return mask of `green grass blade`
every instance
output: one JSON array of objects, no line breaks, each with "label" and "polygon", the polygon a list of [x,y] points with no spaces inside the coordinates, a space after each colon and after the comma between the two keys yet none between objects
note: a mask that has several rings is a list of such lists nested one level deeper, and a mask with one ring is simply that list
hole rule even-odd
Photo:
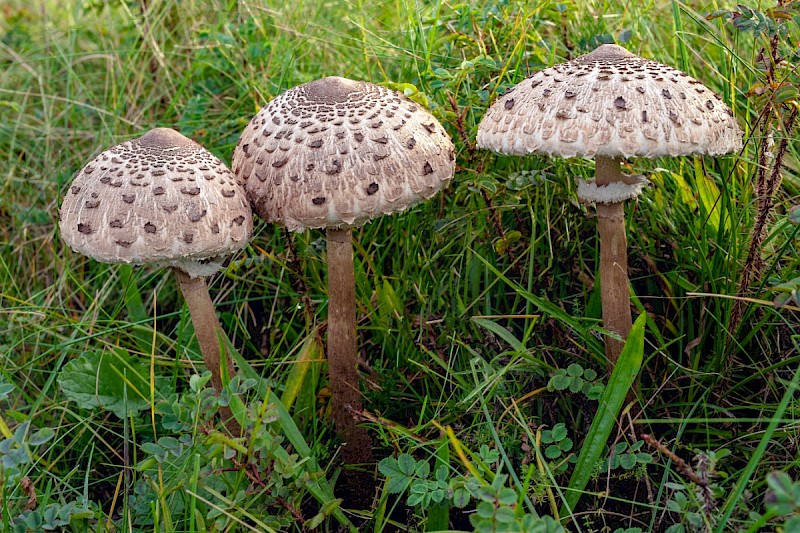
[{"label": "green grass blade", "polygon": [[[256,387],[256,391],[263,400],[274,404],[278,414],[278,422],[283,433],[299,455],[307,460],[309,471],[314,472],[320,469],[311,454],[311,450],[291,415],[278,397],[266,386],[261,377],[239,353],[227,337],[226,335],[224,339],[228,350],[243,377],[256,379],[259,383]],[[306,487],[313,496],[322,504],[332,501],[335,497],[332,489],[324,475],[318,479],[311,479],[306,483]],[[332,514],[337,521],[348,528],[351,532],[357,531],[341,509],[337,507]],[[288,454],[282,446],[275,450],[276,455]],[[243,417],[239,422],[244,425],[245,421]],[[232,408],[236,416],[237,410]]]},{"label": "green grass blade", "polygon": [[535,295],[524,289],[522,286],[508,278],[503,274],[492,264],[480,255],[475,252],[475,256],[493,273],[522,297],[531,303],[541,312],[554,318],[570,327],[580,334],[581,338],[585,342],[588,352],[597,360],[604,363],[604,359],[600,356],[605,352],[600,342],[594,335],[591,330],[596,328],[588,327],[555,304],[544,298]]},{"label": "green grass blade", "polygon": [[490,331],[502,339],[512,347],[516,352],[523,353],[527,351],[525,346],[511,333],[496,322],[486,319],[473,317],[471,320],[478,325]]},{"label": "green grass blade", "polygon": [[321,344],[318,335],[312,334],[306,338],[299,350],[295,361],[292,365],[284,384],[284,390],[280,398],[281,402],[287,410],[291,409],[295,401],[299,395],[305,383],[308,372],[314,362],[324,358]]},{"label": "green grass blade", "polygon": [[[442,505],[433,506],[428,509],[427,516],[427,531],[443,531],[448,529],[449,525],[449,519],[450,507],[447,503]],[[434,472],[441,466],[448,468],[450,463],[449,443],[446,438],[442,438],[435,452],[435,457]]]},{"label": "green grass blade", "polygon": [[120,264],[118,268],[118,275],[125,288],[124,300],[126,310],[128,314],[128,321],[131,325],[131,334],[136,340],[137,348],[143,353],[150,353],[152,346],[152,332],[140,326],[140,324],[146,324],[150,319],[142,299],[141,294],[133,267],[128,264]]},{"label": "green grass blade", "polygon": [[726,528],[727,523],[737,504],[742,501],[742,497],[756,469],[761,463],[768,446],[771,442],[778,426],[782,421],[783,416],[791,400],[795,397],[800,379],[800,367],[798,367],[791,382],[787,386],[781,401],[773,415],[757,447],[751,456],[734,489],[726,500],[723,509],[722,514],[718,522],[716,533],[722,533]]},{"label": "green grass blade", "polygon": [[644,332],[647,313],[642,313],[634,323],[622,352],[611,376],[579,455],[566,492],[566,500],[560,512],[560,516],[568,516],[575,507],[584,489],[595,470],[595,466],[602,456],[608,439],[616,424],[616,420],[625,400],[626,396],[638,373],[643,359],[644,345]]}]

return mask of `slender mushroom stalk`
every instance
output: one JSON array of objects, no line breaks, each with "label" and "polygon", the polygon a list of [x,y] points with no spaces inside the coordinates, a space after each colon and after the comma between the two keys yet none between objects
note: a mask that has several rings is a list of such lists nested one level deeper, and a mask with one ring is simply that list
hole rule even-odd
[{"label": "slender mushroom stalk", "polygon": [[[222,365],[224,361],[228,378],[232,378],[235,373],[232,361],[227,351],[221,352],[220,343],[225,335],[220,323],[209,294],[205,278],[200,276],[194,278],[179,268],[174,268],[180,289],[188,308],[200,350],[206,367],[211,372],[211,382],[215,391],[220,394],[223,388]],[[230,407],[220,407],[220,415],[226,426],[232,434],[237,436],[241,434],[241,427],[234,417]]]},{"label": "slender mushroom stalk", "polygon": [[[222,359],[218,336],[222,331],[203,278],[219,270],[224,257],[246,246],[252,234],[252,215],[243,185],[219,159],[196,143],[170,128],[156,128],[140,137],[113,147],[100,154],[76,175],[60,209],[62,238],[75,250],[102,262],[113,263],[149,264],[172,267],[175,271],[189,309],[204,361],[212,375],[212,385],[218,394],[222,389]],[[238,434],[239,427],[226,408],[221,413],[229,430]],[[226,350],[224,359],[228,375],[232,378],[234,369]]]},{"label": "slender mushroom stalk", "polygon": [[224,334],[210,297],[204,277],[197,277],[193,278],[180,269],[174,269],[183,296],[189,310],[200,350],[207,368],[211,373],[211,383],[216,392],[220,393],[223,387],[222,372],[222,361],[225,362],[227,375],[230,379],[234,374],[234,369],[232,361],[226,351],[223,359],[220,347],[220,340]]},{"label": "slender mushroom stalk", "polygon": [[454,173],[454,148],[444,129],[430,113],[401,94],[379,86],[338,77],[329,77],[292,88],[276,97],[251,120],[239,140],[233,156],[233,173],[246,179],[246,189],[257,214],[267,221],[280,223],[291,231],[303,231],[310,228],[327,228],[329,276],[328,359],[334,423],[345,444],[343,457],[346,464],[369,462],[372,458],[370,437],[353,416],[362,409],[357,362],[356,320],[351,228],[359,226],[377,216],[401,211],[432,196],[448,183]]},{"label": "slender mushroom stalk", "polygon": [[359,388],[358,358],[356,332],[355,285],[352,242],[352,231],[349,227],[344,229],[328,228],[327,234],[328,282],[328,357],[330,374],[338,378],[331,381],[331,394],[333,416],[338,431],[348,444],[342,451],[346,463],[353,464],[366,463],[372,460],[370,439],[365,428],[356,424],[353,414],[362,410],[361,394]]},{"label": "slender mushroom stalk", "polygon": [[[619,335],[622,339],[626,339],[632,325],[632,317],[630,305],[629,279],[627,272],[627,246],[623,202],[597,203],[598,228],[600,247],[600,279],[603,323],[605,328]],[[596,155],[596,185],[600,187],[623,181],[621,172],[619,159]],[[613,369],[625,342],[609,338],[606,342],[606,353],[609,367]]]},{"label": "slender mushroom stalk", "polygon": [[[581,201],[596,204],[600,242],[600,277],[604,327],[625,339],[631,327],[631,318],[623,202],[640,194],[647,181],[639,176],[626,176],[620,172],[620,157],[651,157],[700,154],[719,155],[738,150],[741,145],[742,132],[731,111],[718,96],[690,76],[671,67],[639,57],[617,45],[601,45],[590,53],[535,73],[501,96],[487,111],[478,128],[477,146],[512,155],[538,154],[565,157],[596,158],[596,179],[590,182],[578,180],[578,196]],[[611,370],[624,344],[609,337],[606,341],[606,356]]]}]

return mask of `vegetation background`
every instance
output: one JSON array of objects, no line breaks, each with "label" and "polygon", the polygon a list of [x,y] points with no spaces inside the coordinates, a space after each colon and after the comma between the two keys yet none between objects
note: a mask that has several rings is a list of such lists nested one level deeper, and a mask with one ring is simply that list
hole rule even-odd
[{"label": "vegetation background", "polygon": [[[800,167],[797,134],[800,9],[798,2],[640,1],[304,1],[236,0],[42,1],[5,0],[0,6],[0,453],[0,531],[308,531],[355,527],[365,531],[517,531],[600,530],[715,531],[800,530],[797,385],[800,360],[798,251]],[[314,231],[291,236],[260,222],[251,245],[210,281],[212,297],[240,360],[241,375],[219,400],[209,393],[188,314],[168,271],[99,264],[69,251],[57,234],[58,207],[72,175],[97,153],[158,125],[176,128],[228,162],[240,131],[261,106],[283,90],[328,74],[386,84],[427,105],[455,138],[458,169],[452,185],[432,201],[399,215],[377,219],[356,232],[356,275],[365,413],[381,466],[365,465],[376,478],[375,501],[357,508],[330,496],[341,470],[329,415],[323,345],[326,305],[324,234]],[[633,159],[625,169],[646,174],[655,186],[627,209],[631,279],[636,309],[648,317],[629,353],[642,356],[638,401],[626,404],[617,422],[597,406],[627,391],[606,376],[596,272],[598,249],[592,211],[576,201],[574,179],[593,174],[592,161],[502,157],[475,149],[476,125],[496,95],[538,69],[578,56],[605,42],[616,42],[636,53],[686,71],[723,96],[746,132],[743,152],[723,158]],[[233,440],[212,417],[215,406],[239,398],[249,407],[250,438]],[[598,446],[585,439],[593,422],[610,433]],[[597,460],[575,462],[589,448]],[[578,506],[564,504],[582,492]]]}]

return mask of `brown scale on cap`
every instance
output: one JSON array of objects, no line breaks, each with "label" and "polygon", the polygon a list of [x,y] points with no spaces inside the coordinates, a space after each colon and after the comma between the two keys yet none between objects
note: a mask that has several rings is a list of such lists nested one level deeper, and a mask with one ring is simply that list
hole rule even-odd
[{"label": "brown scale on cap", "polygon": [[718,155],[738,150],[741,146],[741,131],[730,110],[718,96],[687,74],[657,62],[639,57],[616,45],[602,45],[590,53],[538,72],[498,99],[487,112],[478,129],[478,146],[507,154],[521,155],[534,153],[566,157],[599,155],[613,157],[684,155],[697,154]]},{"label": "brown scale on cap", "polygon": [[[171,129],[157,128],[140,137],[113,147],[102,153],[77,173],[61,206],[60,223],[62,237],[75,250],[103,262],[152,263],[180,267],[192,276],[207,275],[217,270],[222,258],[246,245],[252,233],[252,218],[244,187],[219,159],[196,143]],[[216,262],[206,262],[210,258],[218,258]],[[207,178],[196,180],[195,175]]]},{"label": "brown scale on cap", "polygon": [[329,77],[292,88],[276,97],[252,119],[239,140],[233,156],[233,172],[246,182],[247,192],[259,215],[267,221],[281,223],[294,232],[309,228],[358,226],[378,215],[398,212],[432,196],[449,182],[454,172],[454,148],[447,133],[431,114],[401,94],[377,85],[335,77]]}]

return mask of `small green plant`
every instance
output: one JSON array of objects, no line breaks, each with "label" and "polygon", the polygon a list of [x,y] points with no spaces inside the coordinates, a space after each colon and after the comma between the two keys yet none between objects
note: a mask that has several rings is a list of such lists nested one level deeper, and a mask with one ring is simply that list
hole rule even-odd
[{"label": "small green plant", "polygon": [[[134,524],[147,527],[155,526],[152,502],[157,500],[168,507],[164,511],[174,515],[187,514],[190,520],[196,519],[196,513],[186,512],[187,509],[200,509],[204,521],[213,521],[215,528],[222,530],[235,525],[237,508],[261,509],[260,513],[249,516],[261,530],[285,530],[301,516],[306,529],[318,527],[340,504],[342,500],[331,500],[310,517],[305,517],[302,505],[306,485],[321,474],[310,472],[307,464],[299,460],[298,455],[286,453],[283,437],[274,432],[273,425],[278,419],[276,408],[272,404],[250,400],[247,404],[247,439],[233,439],[214,429],[214,414],[220,406],[229,405],[233,397],[245,395],[257,384],[257,380],[235,376],[219,396],[207,385],[211,375],[207,372],[200,376],[191,376],[189,390],[157,404],[156,411],[162,415],[162,426],[168,433],[139,446],[144,455],[137,469],[141,475],[135,487],[131,505]],[[154,484],[153,479],[162,479],[160,486]]]},{"label": "small green plant", "polygon": [[52,503],[42,508],[23,512],[13,522],[13,533],[23,533],[41,531],[89,531],[89,520],[95,517],[97,510],[96,505],[79,498],[80,499],[63,504],[59,503]]},{"label": "small green plant", "polygon": [[507,532],[517,532],[522,531],[540,533],[562,533],[564,529],[562,525],[549,516],[538,516],[532,513],[525,512],[523,506],[519,505],[516,491],[503,486],[508,477],[504,474],[497,474],[491,484],[483,484],[477,490],[475,496],[478,501],[475,513],[470,515],[470,522],[473,526],[475,532],[482,533]]},{"label": "small green plant", "polygon": [[[720,521],[717,501],[723,494],[723,490],[717,482],[715,478],[723,478],[727,475],[717,468],[718,462],[730,455],[730,451],[724,448],[716,451],[704,451],[696,453],[694,468],[679,457],[667,451],[666,455],[673,461],[675,467],[686,481],[667,482],[664,486],[672,492],[666,503],[667,507],[679,520],[666,529],[666,533],[681,533],[699,531],[711,531],[716,524]],[[664,446],[657,446],[660,451],[664,452]]]},{"label": "small green plant", "polygon": [[553,473],[561,473],[567,470],[570,463],[575,463],[577,459],[575,455],[571,453],[574,444],[572,439],[568,437],[566,426],[564,423],[558,423],[551,429],[543,430],[541,434],[541,442],[544,446],[544,456],[551,461],[550,467]]},{"label": "small green plant", "polygon": [[778,471],[767,474],[767,484],[769,489],[764,498],[765,506],[769,514],[783,518],[783,530],[788,533],[800,531],[800,482],[794,481],[786,472]]},{"label": "small green plant", "polygon": [[649,464],[653,462],[653,458],[651,454],[640,451],[645,442],[640,440],[630,445],[626,442],[620,442],[613,446],[610,456],[601,461],[599,468],[600,472],[620,468],[627,471],[633,470],[638,466]]},{"label": "small green plant", "polygon": [[14,489],[23,476],[27,475],[27,470],[35,463],[33,450],[46,443],[54,437],[55,433],[51,428],[43,428],[30,433],[30,422],[26,421],[17,426],[11,437],[0,441],[0,465],[2,465],[2,478],[4,489]]},{"label": "small green plant", "polygon": [[473,493],[478,489],[478,484],[474,477],[453,476],[444,465],[439,466],[432,477],[430,467],[427,461],[418,461],[406,453],[401,453],[396,457],[386,457],[379,462],[379,470],[387,479],[386,490],[392,494],[400,494],[408,490],[409,494],[406,501],[407,505],[424,509],[447,502],[458,508],[464,508],[470,503]]},{"label": "small green plant", "polygon": [[590,368],[585,369],[580,365],[576,363],[572,363],[565,369],[562,368],[555,370],[548,383],[548,390],[553,391],[563,391],[568,390],[573,393],[581,393],[591,400],[598,400],[602,397],[606,387],[598,380],[598,373],[594,370]]},{"label": "small green plant", "polygon": [[787,281],[783,281],[777,278],[771,278],[767,281],[772,285],[771,290],[776,293],[773,303],[777,309],[789,305],[800,306],[800,276]]},{"label": "small green plant", "polygon": [[[396,457],[385,457],[379,464],[379,470],[386,478],[386,491],[392,494],[401,494],[408,491],[406,504],[424,510],[447,504],[465,510],[473,501],[476,511],[469,516],[475,531],[480,533],[523,531],[547,533],[559,533],[564,531],[563,527],[549,516],[540,517],[527,511],[519,504],[516,491],[505,486],[508,475],[497,473],[491,483],[482,482],[471,475],[452,474],[445,465],[440,465],[432,475],[427,460],[417,460],[407,453],[402,453]],[[499,459],[499,452],[483,444],[478,454],[481,461],[491,465]]]}]

